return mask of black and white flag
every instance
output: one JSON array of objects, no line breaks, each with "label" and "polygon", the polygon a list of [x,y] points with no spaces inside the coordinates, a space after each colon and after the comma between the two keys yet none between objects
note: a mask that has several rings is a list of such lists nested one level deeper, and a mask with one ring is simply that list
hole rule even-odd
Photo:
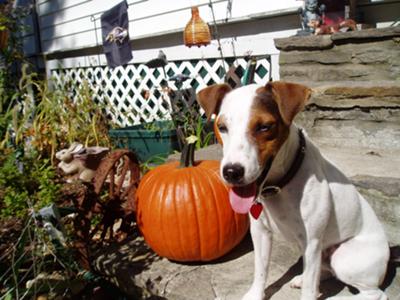
[{"label": "black and white flag", "polygon": [[132,58],[132,52],[130,42],[128,28],[129,30],[128,6],[127,2],[123,1],[102,14],[101,17],[102,35],[104,52],[106,56],[108,66],[113,68],[118,66],[127,64]]}]

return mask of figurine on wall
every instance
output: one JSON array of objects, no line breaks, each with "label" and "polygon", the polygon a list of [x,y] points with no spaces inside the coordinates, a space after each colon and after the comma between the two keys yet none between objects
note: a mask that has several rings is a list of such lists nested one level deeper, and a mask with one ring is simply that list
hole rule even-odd
[{"label": "figurine on wall", "polygon": [[355,21],[351,19],[347,19],[338,23],[330,25],[320,24],[317,26],[315,26],[315,30],[314,34],[316,35],[331,34],[338,32],[354,31],[357,30],[357,25]]},{"label": "figurine on wall", "polygon": [[324,4],[319,5],[317,0],[305,0],[304,8],[302,7],[299,8],[299,13],[301,21],[302,29],[297,32],[297,35],[300,36],[315,34],[315,28],[323,24],[323,18],[326,8]]},{"label": "figurine on wall", "polygon": [[110,148],[102,147],[89,147],[85,148],[82,144],[74,142],[69,148],[61,150],[56,153],[56,158],[61,162],[57,165],[66,175],[70,175],[72,176],[66,181],[70,182],[74,179],[79,179],[86,182],[90,182],[92,180],[99,165],[104,156],[108,154]]},{"label": "figurine on wall", "polygon": [[[332,34],[338,32],[352,31],[357,30],[357,23],[349,16],[355,13],[350,11],[350,7],[347,1],[343,0],[304,0],[304,8],[299,8],[299,13],[301,21],[302,29],[297,32],[297,36],[302,36],[314,34],[315,35]],[[351,1],[354,7],[355,0]]]}]

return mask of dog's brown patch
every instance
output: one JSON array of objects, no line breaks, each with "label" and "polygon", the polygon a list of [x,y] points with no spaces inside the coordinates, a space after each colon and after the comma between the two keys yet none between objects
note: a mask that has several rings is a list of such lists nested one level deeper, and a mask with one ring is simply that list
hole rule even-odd
[{"label": "dog's brown patch", "polygon": [[220,125],[225,123],[224,117],[222,116],[217,116],[217,117],[214,122],[214,132],[217,140],[219,144],[223,145],[223,141],[221,137],[221,132],[220,134],[219,127]]},{"label": "dog's brown patch", "polygon": [[[250,115],[251,113],[250,120],[248,127],[248,133],[253,142],[257,145],[259,161],[260,165],[265,165],[268,159],[275,157],[283,143],[286,141],[289,133],[289,126],[284,121],[282,117],[277,103],[271,90],[266,87],[262,87],[257,89],[255,98],[252,105]],[[264,129],[269,128],[268,131]]]},{"label": "dog's brown patch", "polygon": [[[278,81],[269,83],[264,87],[257,89],[256,94],[251,110],[251,115],[248,130],[250,136],[259,149],[259,161],[260,165],[264,165],[269,158],[274,158],[283,144],[286,140],[289,134],[289,129],[293,120],[297,113],[301,111],[310,97],[311,93],[310,89],[302,85]],[[269,127],[269,130],[259,130],[263,128]]]},{"label": "dog's brown patch", "polygon": [[293,83],[276,81],[277,82],[271,82],[266,85],[266,89],[271,91],[274,100],[277,104],[279,109],[280,114],[284,122],[289,126],[292,122],[295,116],[304,108],[306,103],[311,95],[311,89],[308,88],[302,85]]},{"label": "dog's brown patch", "polygon": [[227,84],[215,84],[201,90],[197,95],[197,100],[202,108],[203,108],[206,114],[208,120],[210,120],[213,114],[218,114],[223,99],[228,92],[231,91],[231,87]]}]

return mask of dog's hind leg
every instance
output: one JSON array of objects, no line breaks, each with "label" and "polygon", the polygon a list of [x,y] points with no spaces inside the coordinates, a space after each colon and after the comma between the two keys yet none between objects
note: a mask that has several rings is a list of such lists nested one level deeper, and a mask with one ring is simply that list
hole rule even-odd
[{"label": "dog's hind leg", "polygon": [[331,266],[337,278],[343,282],[358,289],[360,293],[353,296],[340,296],[328,298],[332,300],[354,300],[358,299],[367,300],[384,300],[388,298],[383,291],[378,288],[385,276],[389,255],[389,248],[386,240],[384,236],[379,234],[370,235],[366,234],[361,234],[349,240],[340,245],[332,255],[331,260]]}]

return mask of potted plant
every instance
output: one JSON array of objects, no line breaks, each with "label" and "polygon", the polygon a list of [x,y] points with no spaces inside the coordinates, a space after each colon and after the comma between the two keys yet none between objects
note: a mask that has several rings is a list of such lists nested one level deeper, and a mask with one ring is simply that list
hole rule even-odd
[{"label": "potted plant", "polygon": [[196,101],[196,95],[194,89],[188,89],[180,90],[174,91],[170,89],[169,94],[171,105],[171,120],[163,121],[155,121],[134,126],[127,127],[119,129],[113,129],[109,131],[109,135],[118,147],[128,148],[136,153],[142,162],[147,161],[154,156],[158,156],[164,158],[175,151],[181,151],[185,142],[185,138],[193,135],[197,137],[196,148],[201,148],[209,144],[212,140],[213,135],[212,129],[200,113],[200,109]]},{"label": "potted plant", "polygon": [[127,148],[135,152],[142,162],[146,161],[155,156],[165,157],[176,150],[180,150],[177,133],[173,121],[154,121],[154,122],[110,130],[109,133],[110,137],[119,148]]}]

